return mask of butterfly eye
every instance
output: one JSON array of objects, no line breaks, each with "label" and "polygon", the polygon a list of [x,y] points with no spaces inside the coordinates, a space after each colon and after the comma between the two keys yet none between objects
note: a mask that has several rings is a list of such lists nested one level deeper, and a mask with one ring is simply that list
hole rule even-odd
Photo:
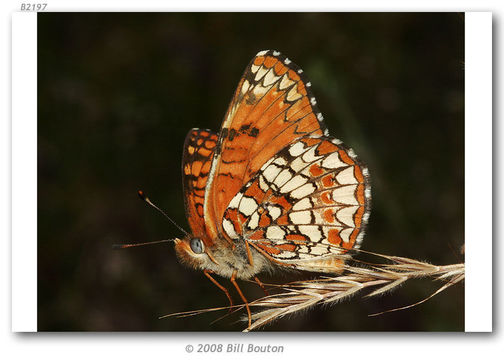
[{"label": "butterfly eye", "polygon": [[193,252],[197,254],[199,254],[203,253],[204,249],[204,246],[202,240],[198,238],[192,238],[190,242],[190,246]]}]

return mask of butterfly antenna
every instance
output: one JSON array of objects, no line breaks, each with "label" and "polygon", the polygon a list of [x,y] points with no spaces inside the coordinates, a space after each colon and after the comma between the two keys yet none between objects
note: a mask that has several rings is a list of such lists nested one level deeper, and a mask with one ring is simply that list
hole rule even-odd
[{"label": "butterfly antenna", "polygon": [[166,239],[168,240],[163,240],[148,242],[143,243],[123,244],[116,244],[112,245],[112,248],[115,249],[123,249],[133,247],[141,246],[159,243],[169,242],[173,242],[175,240],[173,239]]},{"label": "butterfly antenna", "polygon": [[138,190],[138,194],[141,199],[154,208],[158,211],[180,230],[187,236],[189,236],[189,234],[181,227],[176,223],[162,210],[151,201],[145,194],[142,190]]}]

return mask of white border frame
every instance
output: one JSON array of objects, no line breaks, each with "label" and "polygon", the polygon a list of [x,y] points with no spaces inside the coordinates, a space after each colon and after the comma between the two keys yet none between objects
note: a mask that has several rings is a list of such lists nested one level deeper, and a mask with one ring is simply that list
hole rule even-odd
[{"label": "white border frame", "polygon": [[[488,12],[475,13],[465,13],[466,35],[465,63],[466,79],[465,129],[466,139],[465,169],[466,183],[466,226],[465,230],[467,275],[466,282],[465,331],[492,331],[492,216],[487,211],[492,208],[492,24],[492,14]],[[12,20],[12,248],[12,332],[37,331],[37,120],[37,21],[35,13],[13,13]]]},{"label": "white border frame", "polygon": [[12,319],[11,330],[17,332],[28,332],[37,331],[37,13],[14,13],[12,17],[12,183],[12,239],[11,243],[12,257]]},{"label": "white border frame", "polygon": [[465,20],[465,256],[466,268],[465,291],[465,332],[485,332],[492,331],[492,204],[493,200],[492,187],[492,13],[487,12],[466,13]]}]

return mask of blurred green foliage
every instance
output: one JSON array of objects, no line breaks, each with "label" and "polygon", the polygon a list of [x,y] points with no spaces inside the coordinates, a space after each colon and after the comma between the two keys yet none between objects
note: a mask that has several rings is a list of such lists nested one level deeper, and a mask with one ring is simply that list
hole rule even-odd
[{"label": "blurred green foliage", "polygon": [[[188,318],[157,320],[158,316],[170,313],[226,305],[226,297],[200,273],[180,266],[171,245],[164,244],[113,252],[111,244],[150,241],[181,236],[180,232],[136,197],[136,190],[143,190],[178,223],[187,228],[183,206],[180,165],[184,138],[191,127],[218,129],[234,89],[246,65],[259,49],[278,49],[303,68],[309,78],[331,134],[351,146],[371,170],[373,205],[368,231],[362,247],[366,250],[446,264],[464,261],[459,250],[464,241],[464,14],[436,13],[38,13],[38,327],[40,331],[106,331],[240,330],[243,326],[235,315],[211,324],[221,313]],[[369,299],[358,298],[330,307],[322,307],[278,322],[264,330],[337,331],[461,331],[464,327],[464,285],[457,285],[416,308],[370,318],[369,314],[413,303],[431,294],[440,284],[418,280],[382,297]],[[256,285],[243,283],[242,288],[250,299],[263,295]],[[292,274],[262,280],[293,281]],[[220,279],[229,288],[229,281]]]}]

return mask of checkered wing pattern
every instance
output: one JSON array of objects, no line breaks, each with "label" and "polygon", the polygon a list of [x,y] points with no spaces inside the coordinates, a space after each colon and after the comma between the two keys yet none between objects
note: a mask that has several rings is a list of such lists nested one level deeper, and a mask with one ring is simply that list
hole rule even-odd
[{"label": "checkered wing pattern", "polygon": [[186,210],[193,236],[201,238],[210,250],[225,246],[235,250],[235,245],[242,242],[261,253],[273,262],[304,270],[331,272],[341,267],[348,251],[359,247],[369,217],[371,196],[367,169],[360,163],[352,149],[345,147],[340,140],[330,137],[311,91],[311,84],[304,77],[302,70],[276,51],[263,51],[258,53],[245,70],[224,119],[219,135],[207,130],[192,129],[186,137],[183,160],[183,177]]},{"label": "checkered wing pattern", "polygon": [[317,137],[308,136],[301,139],[285,147],[267,161],[251,179],[238,191],[229,204],[222,221],[223,229],[230,238],[236,239],[243,238],[252,246],[275,261],[287,264],[299,269],[322,270],[328,267],[333,269],[342,263],[343,257],[333,256],[344,254],[347,250],[357,248],[362,240],[365,226],[369,216],[370,200],[370,189],[368,181],[368,170],[360,164],[352,150],[345,148],[339,140],[325,136]]}]

